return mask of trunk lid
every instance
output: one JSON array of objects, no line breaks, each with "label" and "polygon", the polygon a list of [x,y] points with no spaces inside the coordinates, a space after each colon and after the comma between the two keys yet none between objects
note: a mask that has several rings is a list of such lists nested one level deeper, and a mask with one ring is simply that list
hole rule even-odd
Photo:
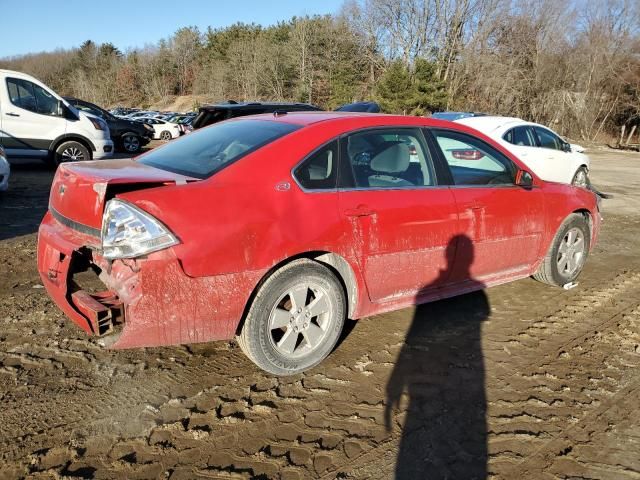
[{"label": "trunk lid", "polygon": [[53,215],[59,220],[78,229],[94,235],[99,234],[101,228],[104,205],[111,198],[119,193],[171,184],[179,184],[199,180],[194,178],[162,170],[128,159],[121,160],[76,162],[72,163],[64,163],[59,166],[53,181],[50,193],[49,208]]}]

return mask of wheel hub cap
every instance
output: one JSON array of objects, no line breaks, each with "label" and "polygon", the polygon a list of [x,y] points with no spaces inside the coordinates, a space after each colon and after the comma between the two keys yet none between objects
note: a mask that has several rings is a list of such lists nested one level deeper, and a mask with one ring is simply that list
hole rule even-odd
[{"label": "wheel hub cap", "polygon": [[585,244],[584,235],[581,229],[577,228],[571,228],[565,235],[558,250],[557,264],[559,273],[566,276],[572,276],[580,269],[584,261],[585,255]]},{"label": "wheel hub cap", "polygon": [[72,148],[68,148],[64,150],[62,155],[65,159],[75,161],[84,159],[84,156],[81,150],[77,148],[73,147]]},{"label": "wheel hub cap", "polygon": [[288,357],[298,357],[309,353],[321,345],[329,330],[331,319],[330,303],[328,294],[322,287],[314,282],[306,282],[297,285],[282,295],[271,312],[269,319],[270,339],[276,350]]}]

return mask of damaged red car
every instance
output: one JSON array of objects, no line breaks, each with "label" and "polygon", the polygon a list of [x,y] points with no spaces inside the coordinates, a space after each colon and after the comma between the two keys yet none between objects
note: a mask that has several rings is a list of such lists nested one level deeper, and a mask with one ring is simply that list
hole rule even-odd
[{"label": "damaged red car", "polygon": [[462,125],[423,118],[351,113],[277,113],[221,122],[131,160],[93,161],[61,164],[53,180],[48,211],[39,229],[38,269],[50,297],[81,328],[114,349],[237,339],[242,349],[260,368],[278,375],[294,374],[318,364],[336,346],[346,318],[355,319],[451,296],[531,276],[554,285],[569,285],[577,278],[599,233],[600,217],[596,194],[587,189],[541,181],[510,153],[485,136]]}]

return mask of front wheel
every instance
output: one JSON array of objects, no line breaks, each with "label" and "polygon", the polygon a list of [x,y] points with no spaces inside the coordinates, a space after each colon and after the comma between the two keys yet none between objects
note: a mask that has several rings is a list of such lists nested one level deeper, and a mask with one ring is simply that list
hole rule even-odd
[{"label": "front wheel", "polygon": [[575,213],[569,216],[563,223],[556,234],[547,254],[537,271],[533,276],[536,280],[552,285],[561,286],[573,282],[582,271],[588,255],[590,244],[590,231],[588,223],[584,215]]},{"label": "front wheel", "polygon": [[170,132],[168,131],[162,131],[160,135],[160,139],[164,141],[168,141],[172,139],[172,136]]},{"label": "front wheel", "polygon": [[572,185],[584,188],[587,188],[589,185],[588,170],[584,167],[580,167],[576,172],[572,180]]},{"label": "front wheel", "polygon": [[238,341],[244,353],[260,368],[270,373],[278,375],[290,375],[302,372],[316,365],[329,355],[339,339],[345,320],[346,303],[344,289],[334,274],[325,266],[308,259],[301,259],[292,262],[271,275],[259,289],[250,307]]},{"label": "front wheel", "polygon": [[122,145],[125,152],[129,153],[134,154],[139,152],[141,148],[141,143],[140,138],[136,135],[132,133],[127,133],[122,136]]},{"label": "front wheel", "polygon": [[79,161],[90,160],[91,156],[89,150],[82,144],[76,141],[67,141],[58,146],[53,154],[53,162],[56,166],[64,162]]}]

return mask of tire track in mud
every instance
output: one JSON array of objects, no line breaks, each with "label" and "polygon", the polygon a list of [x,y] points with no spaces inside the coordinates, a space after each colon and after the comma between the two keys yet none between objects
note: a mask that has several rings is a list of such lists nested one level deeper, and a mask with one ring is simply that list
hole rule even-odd
[{"label": "tire track in mud", "polygon": [[[57,313],[45,320],[64,340],[20,340],[23,311],[10,318],[7,347],[0,347],[0,356],[9,379],[16,379],[16,388],[4,394],[0,433],[6,441],[0,449],[0,471],[20,475],[71,476],[91,472],[97,478],[192,478],[218,476],[281,478],[389,477],[395,465],[405,403],[393,419],[394,429],[388,433],[384,427],[385,387],[397,356],[404,344],[409,310],[363,320],[329,359],[309,373],[286,379],[272,379],[257,371],[235,347],[224,344],[110,353],[83,338]],[[624,338],[606,335],[622,332],[630,339],[639,330],[633,321],[640,292],[640,274],[633,270],[618,273],[596,257],[596,265],[603,265],[602,275],[586,272],[580,288],[567,292],[526,281],[489,290],[494,309],[483,329],[489,432],[489,471],[502,478],[507,471],[534,473],[534,468],[524,463],[534,446],[551,469],[563,467],[558,460],[579,462],[584,459],[570,452],[558,458],[555,446],[559,441],[565,451],[568,427],[590,422],[599,410],[626,398],[628,369],[638,366],[632,354],[620,364],[610,357],[618,352]],[[51,312],[54,308],[43,295],[29,291],[24,297],[24,313],[33,305]],[[430,348],[429,338],[413,347]],[[606,426],[593,434],[606,435]]]},{"label": "tire track in mud", "polygon": [[[483,342],[489,351],[502,352],[502,356],[489,354],[486,359],[487,365],[489,473],[500,478],[512,478],[523,472],[517,471],[506,474],[504,470],[527,456],[532,444],[545,444],[556,440],[564,429],[588,418],[589,412],[597,408],[618,392],[627,390],[624,379],[617,374],[631,366],[640,368],[640,322],[632,320],[638,317],[640,293],[640,273],[626,272],[616,276],[608,287],[588,289],[575,296],[562,308],[550,314],[539,307],[533,316],[526,311],[527,318],[543,317],[522,328],[504,329],[492,335],[490,325]],[[365,453],[341,469],[327,474],[322,478],[330,478],[337,473],[355,478],[391,478],[394,473],[401,433],[396,431],[391,439]],[[496,311],[491,323],[504,327],[504,321],[495,321],[514,314],[515,311]],[[627,344],[630,358],[623,356],[618,359],[619,345]],[[502,357],[509,347],[507,361]],[[608,374],[601,372],[605,364]],[[526,341],[520,341],[524,334]],[[617,359],[624,364],[616,364]]]},{"label": "tire track in mud", "polygon": [[[109,467],[132,475],[135,463],[123,465],[120,459],[129,455],[161,459],[165,468],[188,475],[198,475],[197,459],[202,464],[201,473],[216,471],[273,477],[283,473],[286,477],[347,474],[360,478],[358,465],[366,465],[375,460],[378,469],[381,459],[389,459],[388,467],[393,468],[399,432],[387,433],[383,426],[383,390],[394,356],[404,343],[400,339],[378,355],[363,355],[353,368],[337,365],[321,372],[284,380],[247,381],[247,377],[218,373],[213,386],[198,389],[192,396],[175,397],[151,406],[142,412],[152,427],[145,441],[140,444],[140,437],[121,440],[110,446],[109,456],[118,461]],[[640,274],[629,272],[617,277],[611,286],[582,292],[561,309],[546,315],[550,326],[543,328],[535,323],[519,330],[540,341],[513,346],[508,369],[498,362],[489,367],[488,391],[491,384],[500,383],[496,388],[508,394],[502,398],[489,399],[491,422],[490,438],[497,438],[498,451],[489,454],[491,463],[512,462],[521,458],[511,443],[549,441],[565,422],[575,422],[575,417],[562,410],[563,392],[568,387],[562,381],[553,379],[554,361],[564,361],[567,356],[556,352],[579,347],[583,342],[574,325],[579,323],[582,338],[589,338],[595,325],[601,332],[625,315],[619,311],[609,319],[592,313],[602,309],[604,301],[611,304],[608,309],[625,309],[631,303],[624,298],[640,298]],[[187,366],[167,374],[163,387],[183,384],[186,378],[197,378],[202,386],[202,370],[208,370],[213,381],[216,373],[228,371],[229,360],[240,362],[239,373],[251,368],[236,351],[194,368]],[[598,398],[586,397],[577,400],[574,393],[568,393],[574,405],[586,409],[601,402]],[[188,452],[194,462],[186,468],[180,458]],[[223,431],[232,424],[235,433],[218,436],[217,431]],[[519,398],[522,392],[536,392],[534,396]],[[502,343],[488,335],[487,343]],[[573,319],[569,326],[561,322],[563,318]],[[497,312],[496,316],[508,316],[512,312]],[[133,399],[147,395],[135,391]],[[549,363],[533,367],[542,359]],[[581,375],[580,383],[591,380]],[[227,386],[231,378],[237,387]],[[72,468],[81,468],[85,459]]]}]

